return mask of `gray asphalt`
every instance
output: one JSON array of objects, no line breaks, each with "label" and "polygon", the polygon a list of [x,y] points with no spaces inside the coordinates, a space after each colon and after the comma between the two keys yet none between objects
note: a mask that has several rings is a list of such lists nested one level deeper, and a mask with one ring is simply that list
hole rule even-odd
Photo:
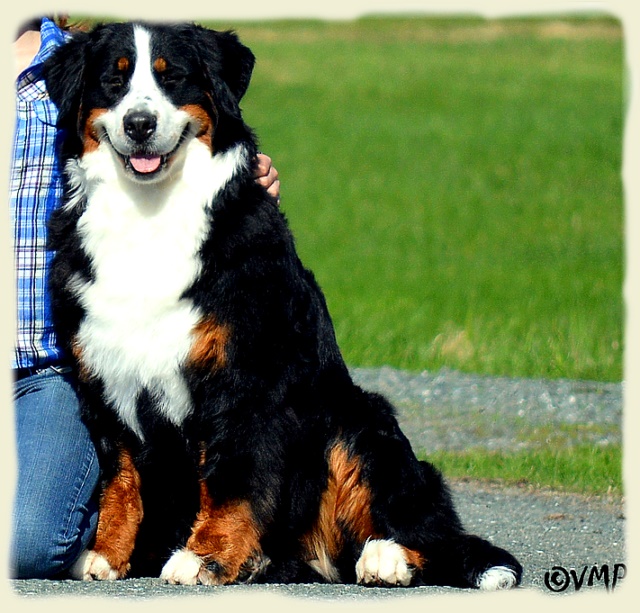
[{"label": "gray asphalt", "polygon": [[[576,571],[578,579],[587,566],[583,585],[578,591],[583,593],[595,590],[606,591],[604,579],[594,580],[592,588],[587,585],[591,570],[595,565],[600,571],[605,564],[609,568],[611,589],[613,570],[616,564],[625,563],[625,526],[623,505],[621,501],[562,494],[473,482],[454,482],[452,488],[459,511],[468,530],[484,536],[496,544],[509,549],[519,558],[524,567],[523,588],[556,595],[545,586],[545,574],[557,567]],[[104,596],[137,599],[153,599],[177,596],[219,596],[237,593],[248,594],[274,594],[324,600],[350,601],[368,599],[402,598],[464,592],[450,588],[429,587],[405,589],[389,589],[334,585],[302,585],[195,587],[166,585],[156,579],[132,579],[112,583],[26,580],[10,582],[15,594],[23,597],[82,596]],[[559,595],[576,594],[575,583],[571,582]],[[556,590],[563,586],[565,576],[561,574],[562,582],[556,585]],[[616,587],[624,585],[623,578]]]},{"label": "gray asphalt", "polygon": [[[560,424],[574,424],[594,444],[606,444],[621,438],[622,385],[564,381],[556,382],[475,377],[447,371],[433,375],[413,375],[390,369],[372,370],[354,370],[354,377],[364,387],[385,393],[396,404],[403,427],[417,450],[440,448],[457,449],[465,445],[512,449],[550,443],[540,433],[559,431]],[[590,497],[468,481],[456,481],[451,484],[458,510],[467,529],[513,552],[525,567],[522,590],[559,597],[578,593],[613,592],[625,584],[624,572],[626,564],[624,501],[613,497]],[[92,582],[23,580],[10,582],[10,592],[18,604],[39,602],[41,598],[89,596],[116,598],[120,602],[152,601],[160,603],[173,597],[224,596],[289,597],[298,603],[329,602],[333,605],[358,602],[374,603],[400,599],[404,602],[419,602],[419,598],[465,592],[451,588],[431,587],[390,589],[335,585],[296,585],[196,587],[164,585],[159,579],[133,579],[114,582]]]}]

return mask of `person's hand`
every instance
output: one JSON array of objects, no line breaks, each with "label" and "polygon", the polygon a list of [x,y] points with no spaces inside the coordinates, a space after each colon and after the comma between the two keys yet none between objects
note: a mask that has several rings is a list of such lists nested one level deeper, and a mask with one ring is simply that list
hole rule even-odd
[{"label": "person's hand", "polygon": [[278,172],[272,164],[272,161],[270,157],[262,153],[258,153],[255,174],[256,182],[265,188],[270,195],[277,199],[279,204],[280,198],[280,182]]}]

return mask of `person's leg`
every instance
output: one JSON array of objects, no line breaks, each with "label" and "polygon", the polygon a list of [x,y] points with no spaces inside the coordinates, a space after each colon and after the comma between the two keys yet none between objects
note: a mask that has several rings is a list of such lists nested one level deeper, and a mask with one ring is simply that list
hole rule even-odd
[{"label": "person's leg", "polygon": [[15,382],[15,407],[18,463],[17,484],[14,507],[10,569],[13,578],[50,578],[64,573],[90,543],[97,524],[97,507],[93,494],[99,478],[98,464],[94,448],[85,426],[81,421],[78,401],[73,383],[68,377],[51,369]]}]

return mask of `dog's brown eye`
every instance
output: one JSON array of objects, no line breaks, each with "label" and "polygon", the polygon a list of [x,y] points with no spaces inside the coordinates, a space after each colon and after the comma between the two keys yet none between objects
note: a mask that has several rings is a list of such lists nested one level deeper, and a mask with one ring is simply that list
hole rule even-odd
[{"label": "dog's brown eye", "polygon": [[103,85],[112,91],[116,91],[123,87],[124,83],[124,79],[123,75],[112,75],[103,81]]},{"label": "dog's brown eye", "polygon": [[182,74],[172,71],[159,73],[158,77],[162,85],[170,87],[174,86],[181,82],[185,78]]}]

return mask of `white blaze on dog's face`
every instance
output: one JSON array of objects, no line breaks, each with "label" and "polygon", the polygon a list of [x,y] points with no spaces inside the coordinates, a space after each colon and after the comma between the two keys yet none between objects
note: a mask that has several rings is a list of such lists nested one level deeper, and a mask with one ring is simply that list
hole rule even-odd
[{"label": "white blaze on dog's face", "polygon": [[154,51],[151,33],[140,25],[133,29],[133,44],[129,51],[116,58],[103,77],[103,86],[110,95],[121,93],[121,99],[111,107],[95,112],[93,117],[89,117],[85,134],[90,135],[95,141],[108,144],[119,159],[127,176],[133,180],[143,182],[156,181],[165,177],[184,152],[190,139],[197,137],[205,140],[207,145],[211,146],[215,108],[205,109],[197,103],[177,106],[180,96],[178,85],[188,86],[188,79],[195,79],[179,64]]},{"label": "white blaze on dog's face", "polygon": [[195,134],[199,129],[193,118],[185,111],[174,106],[161,89],[157,80],[159,66],[165,66],[161,60],[154,63],[151,53],[151,38],[149,32],[138,26],[134,32],[135,58],[121,57],[118,61],[119,70],[125,75],[129,71],[128,90],[120,102],[94,120],[94,130],[103,129],[111,146],[122,159],[125,168],[134,179],[145,180],[161,175],[177,155],[180,145],[190,133]]}]

